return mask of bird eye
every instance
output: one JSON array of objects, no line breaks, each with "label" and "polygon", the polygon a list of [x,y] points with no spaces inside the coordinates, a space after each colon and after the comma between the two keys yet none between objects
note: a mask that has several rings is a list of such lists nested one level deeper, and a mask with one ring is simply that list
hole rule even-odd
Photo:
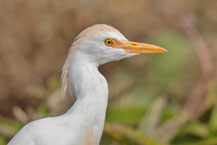
[{"label": "bird eye", "polygon": [[108,38],[104,40],[104,42],[107,46],[111,46],[113,44],[113,40]]}]

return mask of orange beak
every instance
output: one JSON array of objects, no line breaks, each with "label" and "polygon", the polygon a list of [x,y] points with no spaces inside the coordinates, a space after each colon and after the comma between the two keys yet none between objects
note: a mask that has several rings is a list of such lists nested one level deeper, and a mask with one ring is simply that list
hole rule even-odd
[{"label": "orange beak", "polygon": [[167,50],[161,47],[155,45],[143,43],[128,41],[122,41],[114,39],[112,40],[115,41],[115,42],[112,47],[117,48],[122,48],[128,53],[163,53],[168,52]]}]

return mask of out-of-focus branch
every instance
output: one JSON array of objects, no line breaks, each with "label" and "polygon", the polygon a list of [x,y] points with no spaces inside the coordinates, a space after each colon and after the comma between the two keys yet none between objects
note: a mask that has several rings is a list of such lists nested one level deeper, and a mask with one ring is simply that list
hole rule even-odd
[{"label": "out-of-focus branch", "polygon": [[167,98],[164,96],[160,96],[154,103],[150,109],[150,111],[148,111],[148,114],[144,116],[139,125],[139,130],[142,132],[146,132],[144,133],[150,136],[155,137],[155,130],[157,129],[159,121],[165,106],[166,106],[167,102]]},{"label": "out-of-focus branch", "polygon": [[192,43],[200,63],[200,67],[202,72],[202,75],[200,79],[196,85],[192,90],[192,91],[187,99],[180,116],[166,122],[158,128],[155,132],[155,138],[160,140],[165,143],[169,142],[173,139],[176,134],[183,126],[188,120],[198,117],[199,114],[205,110],[206,110],[206,102],[204,97],[207,91],[207,85],[213,73],[213,66],[210,53],[208,48],[209,48],[207,43],[203,37],[199,34],[191,17],[187,16],[184,16],[179,23],[179,27],[185,32],[191,41]]},{"label": "out-of-focus branch", "polygon": [[12,109],[12,111],[16,119],[23,123],[28,123],[26,122],[30,121],[30,119],[27,113],[26,113],[18,106],[14,106]]},{"label": "out-of-focus branch", "polygon": [[105,123],[104,131],[110,135],[114,138],[122,142],[130,141],[131,142],[134,144],[143,145],[165,145],[155,140],[145,136],[140,132],[137,130],[132,129],[122,125],[114,124]]},{"label": "out-of-focus branch", "polygon": [[213,72],[213,66],[209,49],[210,48],[207,42],[201,34],[200,35],[196,28],[192,18],[189,16],[185,16],[187,17],[183,17],[180,24],[181,29],[185,32],[191,41],[195,50],[196,53],[199,60],[202,73],[202,77],[206,79],[210,79],[209,78]]},{"label": "out-of-focus branch", "polygon": [[205,94],[207,90],[207,84],[209,81],[213,73],[213,66],[208,44],[201,34],[200,35],[196,28],[192,18],[189,16],[185,16],[187,17],[183,17],[180,24],[181,29],[185,32],[191,41],[195,50],[196,53],[199,61],[202,73],[201,79],[200,79],[188,98],[185,105],[183,109],[183,114],[189,116],[190,118],[194,117],[199,113],[196,113],[198,108],[200,105],[200,104],[205,102],[203,97]]}]

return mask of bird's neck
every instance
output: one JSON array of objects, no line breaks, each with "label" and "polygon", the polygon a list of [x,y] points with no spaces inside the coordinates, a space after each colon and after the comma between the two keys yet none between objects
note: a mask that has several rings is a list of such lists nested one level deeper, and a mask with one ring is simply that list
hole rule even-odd
[{"label": "bird's neck", "polygon": [[98,70],[98,66],[87,59],[84,54],[76,53],[71,57],[71,63],[69,71],[69,76],[76,99],[76,101],[68,112],[68,114],[74,115],[77,114],[77,118],[80,126],[82,137],[83,135],[84,144],[96,145],[99,144],[100,139],[103,131],[106,111],[108,99],[108,86],[106,80],[102,74]]}]

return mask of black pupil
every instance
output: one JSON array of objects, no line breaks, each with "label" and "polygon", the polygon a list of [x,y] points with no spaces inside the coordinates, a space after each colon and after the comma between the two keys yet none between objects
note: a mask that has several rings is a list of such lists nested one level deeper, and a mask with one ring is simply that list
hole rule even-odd
[{"label": "black pupil", "polygon": [[106,43],[111,44],[111,41],[107,40],[109,41]]}]

